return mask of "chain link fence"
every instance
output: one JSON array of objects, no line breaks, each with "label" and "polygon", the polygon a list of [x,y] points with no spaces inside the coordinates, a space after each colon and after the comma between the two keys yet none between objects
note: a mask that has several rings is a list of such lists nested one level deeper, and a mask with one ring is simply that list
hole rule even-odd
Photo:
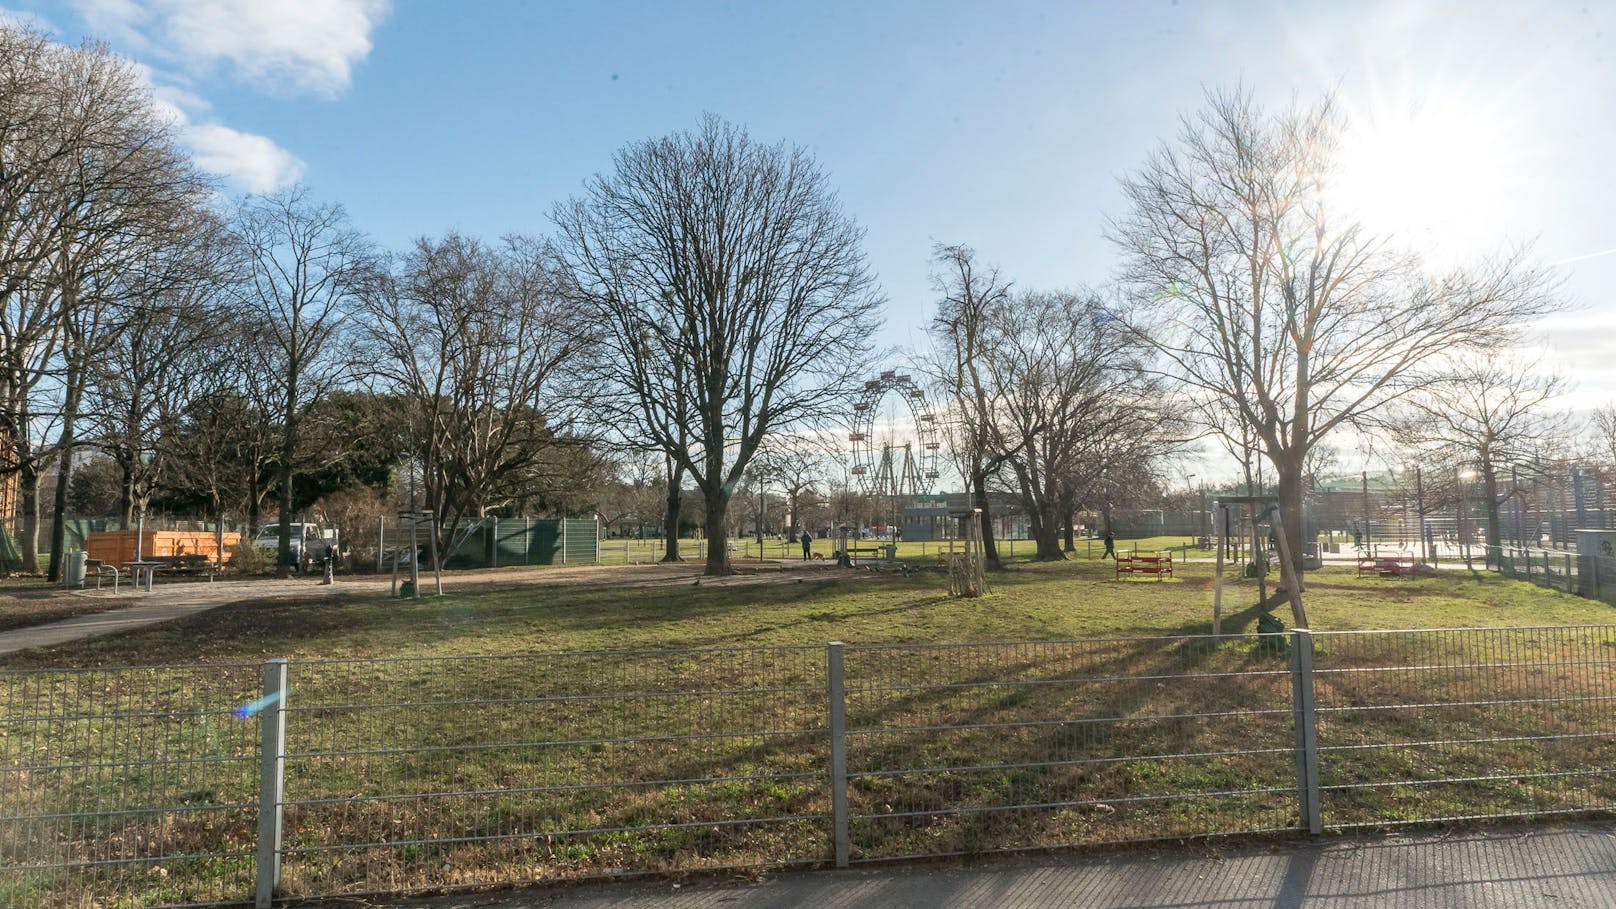
[{"label": "chain link fence", "polygon": [[333,896],[735,868],[826,865],[1214,835],[1313,831],[1496,817],[1528,817],[1616,809],[1616,625],[996,643],[618,651],[408,659],[353,659],[96,670],[0,670],[0,906],[151,906]]}]

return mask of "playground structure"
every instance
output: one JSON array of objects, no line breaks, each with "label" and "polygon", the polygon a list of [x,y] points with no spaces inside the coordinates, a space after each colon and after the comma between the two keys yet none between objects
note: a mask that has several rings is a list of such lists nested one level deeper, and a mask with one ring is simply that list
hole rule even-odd
[{"label": "playground structure", "polygon": [[[1213,636],[1221,635],[1223,585],[1225,554],[1230,548],[1229,530],[1237,525],[1233,519],[1234,510],[1240,511],[1240,523],[1249,526],[1250,561],[1246,563],[1249,575],[1257,580],[1259,596],[1257,606],[1265,615],[1285,599],[1289,599],[1299,626],[1305,624],[1305,614],[1301,599],[1302,585],[1299,577],[1287,577],[1294,574],[1291,546],[1283,529],[1283,518],[1277,496],[1271,495],[1223,496],[1212,502],[1217,518],[1216,562],[1214,586]],[[1265,524],[1275,542],[1281,566],[1281,578],[1273,596],[1268,595],[1267,580],[1269,565],[1267,547],[1263,545],[1263,529]]]},{"label": "playground structure", "polygon": [[[888,369],[865,383],[853,404],[849,474],[857,480],[863,492],[887,501],[889,526],[897,526],[902,503],[929,492],[938,478],[941,444],[937,418],[931,411],[924,391],[907,375]],[[889,427],[879,442],[877,421],[882,403],[889,394],[895,394],[904,402],[913,426],[913,435],[899,443],[895,427]]]}]

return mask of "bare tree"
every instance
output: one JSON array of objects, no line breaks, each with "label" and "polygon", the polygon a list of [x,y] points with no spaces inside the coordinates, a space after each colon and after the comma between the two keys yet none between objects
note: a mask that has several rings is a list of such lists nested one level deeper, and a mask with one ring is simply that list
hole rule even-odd
[{"label": "bare tree", "polygon": [[233,279],[231,251],[218,224],[205,216],[195,225],[189,243],[176,238],[150,258],[145,281],[131,288],[129,296],[100,313],[108,323],[106,336],[86,370],[88,400],[99,446],[115,460],[122,472],[121,517],[127,527],[145,511],[159,476],[166,472],[180,426],[196,401],[210,391],[226,357],[223,291]]},{"label": "bare tree", "polygon": [[938,244],[933,249],[934,287],[940,295],[938,311],[930,326],[935,348],[929,370],[941,388],[948,407],[944,415],[947,445],[967,486],[974,507],[979,509],[984,561],[988,568],[1002,569],[992,525],[988,487],[1010,455],[998,424],[989,383],[978,357],[984,350],[993,312],[1002,307],[1009,298],[1011,284],[993,267],[978,267],[974,250],[967,246]]},{"label": "bare tree", "polygon": [[1304,469],[1308,452],[1339,427],[1353,423],[1423,384],[1422,370],[1441,358],[1470,350],[1495,350],[1514,341],[1517,327],[1555,306],[1548,277],[1515,256],[1431,279],[1416,260],[1331,214],[1327,190],[1341,124],[1331,100],[1271,116],[1245,94],[1212,96],[1202,113],[1185,121],[1178,142],[1163,147],[1122,186],[1131,208],[1109,231],[1124,257],[1123,277],[1136,302],[1134,319],[1189,396],[1208,406],[1230,406],[1254,433],[1273,469],[1294,562],[1282,569],[1295,576],[1300,569]]},{"label": "bare tree", "polygon": [[454,233],[439,241],[422,239],[397,264],[393,274],[375,282],[364,296],[363,329],[371,370],[385,390],[401,396],[409,410],[416,455],[425,466],[425,493],[439,525],[439,552],[451,552],[451,535],[466,517],[486,517],[504,483],[517,476],[530,483],[551,447],[579,444],[570,376],[589,349],[589,337],[563,294],[554,261],[541,243],[514,236],[496,248]]},{"label": "bare tree", "polygon": [[1173,449],[1168,431],[1174,422],[1165,405],[1160,380],[1146,373],[1143,348],[1095,297],[1068,293],[1029,292],[1013,295],[988,308],[984,338],[974,358],[988,386],[986,399],[997,428],[984,431],[1000,438],[1035,541],[1037,560],[1063,560],[1062,537],[1078,500],[1100,485],[1107,475],[1159,460]]},{"label": "bare tree", "polygon": [[[2,469],[18,474],[24,522],[21,544],[24,570],[37,569],[40,470],[54,454],[64,471],[58,484],[57,511],[63,510],[87,361],[94,355],[104,304],[148,285],[177,224],[186,223],[202,201],[206,186],[175,143],[167,123],[159,116],[135,66],[99,45],[65,48],[31,32],[0,26],[0,195],[0,428],[11,453]],[[53,420],[59,431],[55,447],[39,443],[39,419]],[[60,533],[53,537],[53,550],[60,554]]]},{"label": "bare tree", "polygon": [[778,433],[766,440],[757,453],[754,474],[761,483],[774,485],[784,493],[786,510],[793,531],[799,534],[805,527],[803,519],[804,504],[813,498],[815,487],[824,485],[828,476],[825,441],[815,435],[798,433]]},{"label": "bare tree", "polygon": [[1616,466],[1616,403],[1611,403],[1595,409],[1590,416],[1588,423],[1588,433],[1593,446],[1593,457],[1607,465]]},{"label": "bare tree", "polygon": [[729,573],[726,514],[731,495],[764,439],[773,433],[827,421],[860,373],[878,320],[878,300],[862,248],[862,232],[843,212],[823,172],[804,149],[756,143],[740,128],[708,116],[696,130],[632,144],[617,154],[612,172],[590,181],[583,197],[557,208],[554,216],[583,301],[603,326],[606,346],[602,376],[617,393],[600,403],[605,414],[684,469],[702,494],[708,540],[707,574]]},{"label": "bare tree", "polygon": [[279,426],[278,485],[280,512],[278,571],[283,578],[292,572],[291,535],[294,475],[301,423],[312,405],[347,377],[351,361],[341,342],[356,291],[371,272],[370,249],[363,237],[351,226],[341,205],[316,203],[304,186],[298,186],[272,194],[249,198],[239,207],[234,225],[247,262],[241,295],[244,312],[259,328],[253,348],[256,358],[252,373],[272,405],[268,412]]},{"label": "bare tree", "polygon": [[1480,500],[1485,511],[1485,541],[1491,555],[1502,542],[1500,506],[1521,493],[1513,479],[1504,474],[1511,466],[1535,459],[1542,450],[1562,440],[1572,426],[1569,414],[1556,406],[1556,401],[1569,387],[1560,376],[1542,373],[1535,362],[1506,357],[1472,357],[1457,363],[1449,374],[1420,394],[1408,396],[1392,423],[1394,438],[1423,452],[1437,462],[1473,465],[1481,482]]}]

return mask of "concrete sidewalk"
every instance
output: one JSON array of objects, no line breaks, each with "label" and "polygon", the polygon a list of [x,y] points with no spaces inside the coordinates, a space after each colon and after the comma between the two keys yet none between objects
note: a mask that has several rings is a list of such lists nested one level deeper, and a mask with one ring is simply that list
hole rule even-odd
[{"label": "concrete sidewalk", "polygon": [[[151,592],[136,590],[126,584],[120,598],[145,600],[131,606],[0,632],[0,655],[37,647],[47,647],[93,637],[119,633],[181,618],[232,603],[250,600],[292,598],[322,598],[356,592],[359,585],[345,584],[321,586],[308,579],[282,580],[251,580],[159,585]],[[95,598],[97,594],[79,593],[74,595]]]},{"label": "concrete sidewalk", "polygon": [[1524,828],[1368,839],[1336,838],[1225,850],[1170,851],[1149,847],[1133,852],[1094,856],[1048,856],[987,862],[976,867],[897,865],[864,870],[785,873],[754,883],[692,882],[681,885],[665,882],[587,885],[414,900],[372,901],[368,905],[416,909],[786,909],[793,906],[820,909],[1051,909],[1073,907],[1088,909],[1429,909],[1433,907],[1506,907],[1516,909],[1616,906],[1616,824],[1588,823],[1550,828]]}]

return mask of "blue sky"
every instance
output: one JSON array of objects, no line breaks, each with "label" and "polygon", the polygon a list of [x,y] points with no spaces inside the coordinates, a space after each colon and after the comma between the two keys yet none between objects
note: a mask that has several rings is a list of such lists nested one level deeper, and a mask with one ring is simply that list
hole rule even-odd
[{"label": "blue sky", "polygon": [[[1401,182],[1372,179],[1390,210],[1368,215],[1455,260],[1526,240],[1549,262],[1616,249],[1616,217],[1607,154],[1616,139],[1616,11],[1604,4],[1419,3],[1287,4],[1155,0],[1100,4],[1046,3],[395,2],[376,0],[74,0],[60,4],[0,0],[13,15],[40,21],[64,41],[96,35],[149,67],[160,98],[174,107],[200,157],[238,189],[262,189],[297,177],[348,207],[357,224],[387,246],[453,228],[483,235],[547,231],[549,207],[578,189],[624,142],[691,126],[705,110],[746,125],[759,137],[808,145],[830,172],[846,207],[868,230],[868,251],[889,299],[886,344],[917,345],[934,299],[926,274],[933,241],[969,243],[1025,286],[1100,284],[1110,278],[1114,255],[1102,237],[1106,215],[1121,212],[1117,182],[1199,105],[1206,91],[1243,85],[1277,104],[1335,89],[1360,132],[1415,136],[1417,154],[1381,142],[1380,156],[1418,164]],[[1566,288],[1583,309],[1545,327],[1559,368],[1582,381],[1581,403],[1615,398],[1616,253],[1565,263]]]}]

